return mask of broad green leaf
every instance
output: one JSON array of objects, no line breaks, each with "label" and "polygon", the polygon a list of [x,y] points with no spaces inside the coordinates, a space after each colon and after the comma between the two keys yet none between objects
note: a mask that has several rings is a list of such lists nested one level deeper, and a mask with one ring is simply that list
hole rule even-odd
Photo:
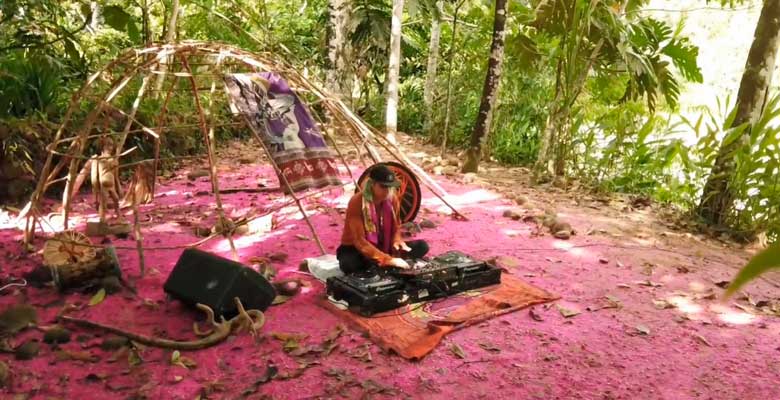
[{"label": "broad green leaf", "polygon": [[178,350],[176,350],[171,354],[170,364],[183,367],[183,368],[188,369],[197,367],[197,364],[193,360],[186,357],[182,356]]},{"label": "broad green leaf", "polygon": [[[738,107],[734,106],[731,110],[726,117],[723,126],[724,129],[728,129],[731,128],[737,113]],[[724,105],[725,107],[725,102]]]},{"label": "broad green leaf", "polygon": [[91,20],[92,14],[92,10],[89,3],[82,3],[80,6],[80,10],[83,16],[89,20],[90,22]]},{"label": "broad green leaf", "polygon": [[131,17],[123,8],[119,6],[114,5],[103,8],[103,15],[105,23],[114,29],[121,31],[125,31],[126,27],[131,19]]},{"label": "broad green leaf", "polygon": [[76,43],[70,38],[66,38],[63,42],[64,49],[70,59],[76,64],[81,65],[82,63],[81,55],[76,47]]},{"label": "broad green leaf", "polygon": [[730,132],[724,138],[721,146],[725,148],[729,146],[740,137],[745,129],[747,128],[748,124],[743,124],[730,130]]},{"label": "broad green leaf", "polygon": [[90,306],[94,306],[100,303],[105,299],[106,293],[105,289],[101,288],[90,300],[88,304]]},{"label": "broad green leaf", "polygon": [[775,243],[752,258],[737,274],[728,287],[724,294],[724,298],[728,298],[732,295],[744,285],[764,273],[775,268],[780,267],[780,243]]},{"label": "broad green leaf", "polygon": [[142,39],[141,34],[135,22],[130,20],[127,24],[127,33],[130,40],[135,43],[140,43]]},{"label": "broad green leaf", "polygon": [[700,129],[704,116],[704,114],[700,114],[700,115],[694,127],[694,131],[695,131],[698,137],[700,130]]},{"label": "broad green leaf", "polygon": [[703,77],[701,71],[697,63],[698,53],[698,47],[691,44],[685,39],[678,39],[672,41],[663,49],[663,53],[669,57],[680,72],[687,80],[695,82],[703,82]]}]

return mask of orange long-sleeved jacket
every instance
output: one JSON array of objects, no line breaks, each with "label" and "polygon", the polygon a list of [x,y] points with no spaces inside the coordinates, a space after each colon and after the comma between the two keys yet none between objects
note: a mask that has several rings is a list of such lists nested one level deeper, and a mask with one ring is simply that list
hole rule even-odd
[{"label": "orange long-sleeved jacket", "polygon": [[[346,219],[344,229],[341,240],[341,245],[354,246],[361,254],[383,266],[388,265],[393,256],[383,252],[366,239],[362,207],[362,193],[357,193],[351,197],[346,210]],[[402,242],[400,231],[400,222],[398,212],[398,200],[393,202],[394,217],[393,222],[394,225],[392,243],[394,248],[396,244]]]}]

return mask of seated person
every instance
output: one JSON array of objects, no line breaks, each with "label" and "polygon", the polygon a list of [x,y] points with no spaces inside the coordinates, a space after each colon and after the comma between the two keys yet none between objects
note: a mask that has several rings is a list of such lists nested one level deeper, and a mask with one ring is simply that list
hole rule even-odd
[{"label": "seated person", "polygon": [[377,164],[372,167],[362,192],[352,196],[347,207],[345,225],[340,245],[337,250],[340,269],[347,274],[363,271],[375,266],[386,267],[411,268],[403,258],[422,258],[430,249],[424,240],[404,242],[400,236],[399,204],[395,191],[400,185],[394,173],[385,164]]}]

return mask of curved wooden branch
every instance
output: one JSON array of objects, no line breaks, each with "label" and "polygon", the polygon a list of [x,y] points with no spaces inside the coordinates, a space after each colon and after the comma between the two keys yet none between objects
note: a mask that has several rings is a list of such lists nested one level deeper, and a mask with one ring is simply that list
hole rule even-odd
[{"label": "curved wooden branch", "polygon": [[[179,341],[160,338],[133,333],[122,329],[82,319],[66,316],[60,316],[62,320],[90,328],[95,328],[126,337],[131,340],[147,346],[184,351],[203,349],[217,344],[223,341],[233,332],[237,332],[242,328],[247,327],[253,332],[262,327],[265,322],[264,314],[258,310],[251,310],[245,311],[239,300],[236,297],[237,306],[239,306],[239,315],[230,320],[217,323],[214,318],[214,312],[210,307],[197,303],[198,308],[206,313],[208,322],[215,327],[207,336],[192,341]],[[201,332],[196,328],[196,334]]]},{"label": "curved wooden branch", "polygon": [[[197,304],[197,307],[203,311],[207,314],[207,323],[212,326],[216,327],[220,325],[215,321],[215,315],[213,311],[210,307],[201,304]],[[211,329],[207,331],[201,331],[197,322],[193,322],[193,330],[196,335],[200,337],[207,336],[211,334],[215,329]]]}]

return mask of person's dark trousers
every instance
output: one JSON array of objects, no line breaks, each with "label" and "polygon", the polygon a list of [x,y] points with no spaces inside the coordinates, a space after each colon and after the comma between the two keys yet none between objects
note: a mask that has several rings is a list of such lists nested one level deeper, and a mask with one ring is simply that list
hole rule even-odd
[{"label": "person's dark trousers", "polygon": [[[337,257],[340,269],[346,274],[351,274],[367,270],[377,266],[374,262],[361,254],[356,247],[342,245],[337,248]],[[415,259],[424,257],[429,252],[429,245],[423,240],[406,241],[407,246],[412,250],[404,253],[400,256],[405,259]]]}]

